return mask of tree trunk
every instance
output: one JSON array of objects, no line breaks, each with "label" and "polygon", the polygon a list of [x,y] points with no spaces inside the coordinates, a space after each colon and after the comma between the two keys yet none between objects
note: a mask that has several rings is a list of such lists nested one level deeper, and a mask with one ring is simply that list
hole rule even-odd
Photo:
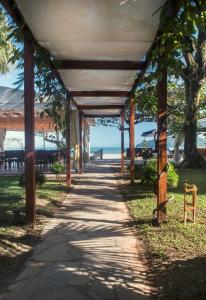
[{"label": "tree trunk", "polygon": [[176,164],[178,164],[180,160],[180,150],[179,148],[183,141],[184,140],[184,136],[182,132],[181,133],[177,133],[175,134],[174,147],[174,154],[173,159]]},{"label": "tree trunk", "polygon": [[190,75],[189,78],[185,80],[185,84],[186,108],[185,116],[184,133],[185,138],[184,147],[184,160],[182,166],[186,168],[201,168],[206,166],[206,163],[204,159],[197,150],[197,128],[198,112],[200,96],[199,94],[200,90],[200,86],[198,85],[198,81],[194,78],[195,76]]}]

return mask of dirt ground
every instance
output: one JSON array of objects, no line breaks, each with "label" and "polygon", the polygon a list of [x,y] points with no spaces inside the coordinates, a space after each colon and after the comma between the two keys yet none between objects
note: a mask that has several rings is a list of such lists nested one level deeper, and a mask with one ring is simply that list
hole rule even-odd
[{"label": "dirt ground", "polygon": [[11,228],[4,233],[0,232],[0,293],[4,292],[7,288],[23,269],[28,258],[31,257],[33,249],[37,244],[40,240],[40,235],[42,224],[38,224],[37,228],[33,231],[29,230],[24,227],[15,227]]}]

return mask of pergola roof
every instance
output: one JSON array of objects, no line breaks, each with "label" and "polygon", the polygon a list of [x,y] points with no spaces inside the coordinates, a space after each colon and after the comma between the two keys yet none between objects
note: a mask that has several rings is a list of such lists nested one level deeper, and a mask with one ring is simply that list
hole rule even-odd
[{"label": "pergola roof", "polygon": [[[160,9],[165,0],[74,0],[37,0],[33,1],[21,0],[17,0],[17,5],[33,35],[37,41],[54,55],[56,60],[63,61],[59,71],[65,85],[71,92],[74,91],[74,99],[77,105],[95,105],[95,109],[83,109],[84,115],[112,115],[120,113],[121,108],[115,109],[113,105],[124,105],[127,99],[127,95],[120,93],[123,91],[130,91],[134,83],[137,73],[138,68],[141,69],[141,64],[154,39],[159,23],[159,15]],[[108,109],[96,109],[97,105],[108,105]],[[91,92],[96,92],[96,96],[84,96]],[[135,71],[135,61],[137,66]],[[109,105],[113,106],[112,110]]]}]

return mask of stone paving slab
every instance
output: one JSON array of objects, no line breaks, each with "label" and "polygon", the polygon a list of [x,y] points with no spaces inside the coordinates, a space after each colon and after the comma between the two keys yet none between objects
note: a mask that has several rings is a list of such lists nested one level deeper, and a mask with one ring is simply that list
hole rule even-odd
[{"label": "stone paving slab", "polygon": [[9,288],[7,293],[0,296],[0,300],[67,300],[126,300],[151,299],[151,291],[154,291],[148,281],[146,276],[147,270],[146,260],[141,242],[137,240],[132,229],[127,226],[128,214],[125,204],[117,188],[115,165],[98,163],[88,167],[85,174],[77,178],[73,189],[54,218],[48,223],[44,230],[41,243],[35,248],[31,259],[27,262],[26,267]]}]

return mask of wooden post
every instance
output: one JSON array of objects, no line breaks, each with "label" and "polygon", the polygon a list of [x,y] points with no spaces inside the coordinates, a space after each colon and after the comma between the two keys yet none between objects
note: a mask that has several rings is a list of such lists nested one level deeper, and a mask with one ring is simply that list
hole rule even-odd
[{"label": "wooden post", "polygon": [[82,149],[83,153],[83,164],[85,167],[86,163],[86,133],[85,135],[86,131],[86,120],[84,117],[83,124],[83,151]]},{"label": "wooden post", "polygon": [[79,113],[79,135],[80,139],[79,144],[79,174],[82,174],[83,159],[82,144],[82,131],[83,119],[83,115],[81,110]]},{"label": "wooden post", "polygon": [[158,80],[157,86],[158,108],[157,122],[158,132],[157,148],[158,152],[157,171],[158,175],[157,190],[157,220],[158,224],[162,223],[162,222],[166,221],[166,214],[167,192],[167,173],[165,172],[167,167],[167,123],[166,125],[167,117],[167,71],[165,68],[162,73],[162,78]]},{"label": "wooden post", "polygon": [[135,111],[135,103],[133,98],[131,98],[130,101],[130,135],[130,180],[131,184],[134,184],[135,167],[134,162],[135,164],[135,157],[134,140],[134,129]]},{"label": "wooden post", "polygon": [[122,109],[121,114],[121,172],[123,175],[125,167],[124,156],[124,112]]},{"label": "wooden post", "polygon": [[26,221],[28,225],[34,227],[35,223],[35,152],[34,129],[34,73],[33,50],[33,44],[32,39],[28,38],[25,33],[24,38],[24,111],[25,133],[25,173],[26,205]]},{"label": "wooden post", "polygon": [[70,108],[71,108],[70,104],[70,99],[69,96],[66,102],[66,116],[65,114],[66,122],[66,183],[68,188],[72,187],[71,186],[71,156],[70,158],[71,152],[70,154],[71,150],[71,117],[70,113],[71,114]]}]

